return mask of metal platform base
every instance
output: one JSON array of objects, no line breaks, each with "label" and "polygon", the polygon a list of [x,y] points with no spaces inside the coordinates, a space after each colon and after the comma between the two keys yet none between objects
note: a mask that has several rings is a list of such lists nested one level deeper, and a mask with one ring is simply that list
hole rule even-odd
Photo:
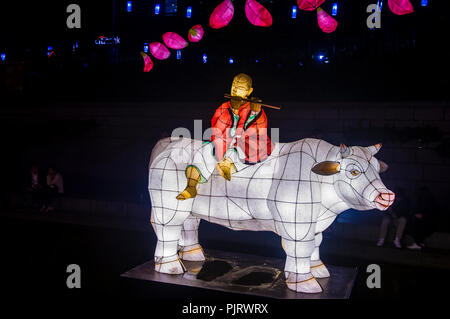
[{"label": "metal platform base", "polygon": [[176,275],[171,275],[159,273],[154,270],[154,261],[149,261],[126,272],[120,276],[132,278],[179,285],[224,291],[230,293],[247,294],[279,299],[345,299],[349,298],[357,273],[357,268],[341,267],[326,265],[332,277],[318,280],[323,289],[323,293],[315,294],[307,294],[294,292],[287,288],[283,270],[285,261],[280,259],[212,250],[206,250],[207,262],[198,262],[182,261],[187,269],[186,274]]}]

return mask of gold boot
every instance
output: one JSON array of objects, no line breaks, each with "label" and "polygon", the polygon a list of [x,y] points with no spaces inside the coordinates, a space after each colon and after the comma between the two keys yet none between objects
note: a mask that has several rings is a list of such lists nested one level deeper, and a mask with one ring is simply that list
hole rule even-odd
[{"label": "gold boot", "polygon": [[218,171],[222,177],[229,181],[231,180],[231,174],[235,173],[237,170],[233,162],[230,158],[226,157],[228,158],[224,158],[219,162],[217,163],[216,167]]},{"label": "gold boot", "polygon": [[198,183],[201,180],[200,173],[195,166],[188,166],[185,172],[187,179],[187,185],[185,189],[176,197],[179,200],[184,200],[189,198],[193,198],[197,195],[197,191],[196,187]]}]

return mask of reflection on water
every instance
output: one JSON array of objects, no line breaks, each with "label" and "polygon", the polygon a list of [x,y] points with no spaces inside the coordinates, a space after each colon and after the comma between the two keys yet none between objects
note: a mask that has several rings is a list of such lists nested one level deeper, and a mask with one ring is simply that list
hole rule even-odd
[{"label": "reflection on water", "polygon": [[197,279],[205,281],[211,281],[229,272],[232,268],[232,267],[228,262],[220,260],[213,260],[211,261],[206,261],[203,265],[200,271],[196,277]]}]

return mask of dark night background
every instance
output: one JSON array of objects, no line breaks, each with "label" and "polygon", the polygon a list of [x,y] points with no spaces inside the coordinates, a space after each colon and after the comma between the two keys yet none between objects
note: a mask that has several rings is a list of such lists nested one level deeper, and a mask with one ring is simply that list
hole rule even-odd
[{"label": "dark night background", "polygon": [[[148,225],[149,203],[147,188],[147,168],[150,152],[157,140],[170,134],[173,129],[182,126],[193,130],[193,119],[202,119],[205,130],[214,111],[224,100],[222,95],[229,92],[233,76],[243,71],[253,77],[254,95],[264,99],[265,103],[282,106],[282,111],[266,110],[270,126],[280,128],[280,141],[288,142],[307,137],[322,138],[334,144],[369,145],[382,141],[384,146],[377,157],[391,165],[383,180],[388,187],[404,186],[413,198],[418,186],[428,186],[439,201],[436,232],[430,240],[437,250],[430,253],[429,264],[413,265],[383,256],[379,251],[368,257],[361,253],[363,244],[351,258],[333,251],[328,254],[329,261],[337,264],[366,266],[370,262],[385,262],[390,284],[381,292],[368,292],[360,273],[352,298],[397,298],[423,290],[428,283],[423,279],[428,270],[447,266],[450,227],[447,198],[450,188],[450,137],[448,33],[449,3],[445,1],[429,0],[426,7],[420,6],[421,0],[411,0],[415,10],[413,14],[398,17],[389,10],[387,0],[383,3],[381,29],[369,30],[366,25],[366,6],[377,1],[355,0],[327,1],[321,6],[330,14],[332,2],[338,2],[338,27],[335,33],[325,34],[319,29],[315,12],[298,11],[296,20],[291,18],[291,8],[297,1],[260,1],[272,14],[274,22],[271,28],[259,28],[250,24],[245,17],[244,0],[234,0],[235,14],[230,24],[223,29],[213,30],[208,25],[209,15],[220,1],[178,1],[177,13],[165,15],[165,1],[134,0],[132,12],[126,12],[126,1],[52,1],[26,2],[10,1],[0,4],[0,52],[6,54],[5,61],[0,61],[0,112],[2,143],[1,163],[3,170],[2,196],[4,249],[9,255],[4,270],[24,271],[26,262],[42,262],[37,267],[47,275],[49,293],[65,290],[56,279],[49,279],[57,268],[63,278],[65,265],[77,259],[91,269],[99,266],[94,256],[100,252],[101,267],[112,267],[100,276],[93,270],[89,275],[91,292],[104,292],[110,288],[109,278],[151,258],[154,236],[149,229],[144,232],[98,230],[93,226],[74,226],[82,216],[121,220],[125,223]],[[68,211],[62,225],[49,217],[47,222],[21,212],[22,193],[31,162],[44,168],[54,164],[64,176],[66,193],[62,211]],[[206,29],[204,38],[182,50],[181,60],[177,60],[174,49],[169,59],[162,61],[151,58],[155,64],[152,72],[142,73],[143,63],[139,54],[145,42],[161,41],[162,33],[173,30],[186,38],[189,27],[199,23]],[[381,212],[345,213],[329,235],[366,242],[376,239]],[[211,247],[264,254],[263,242],[277,248],[278,239],[270,234],[241,233],[227,247],[228,231],[202,224],[207,239],[222,231],[222,240],[212,241]],[[72,2],[81,6],[81,29],[68,29],[66,8]],[[94,42],[100,35],[120,37],[120,45],[99,47]],[[64,244],[77,246],[72,252],[62,252]],[[193,6],[192,18],[185,17],[186,6]],[[19,248],[34,251],[25,257],[18,252]],[[162,5],[158,17],[153,12],[157,2]],[[280,246],[272,255],[282,258]],[[202,63],[202,54],[207,54],[207,64]],[[28,241],[35,236],[37,241],[30,246]],[[49,45],[55,52],[47,57]],[[393,249],[385,256],[395,256]],[[128,250],[131,244],[140,249]],[[41,277],[35,283],[45,283]],[[40,252],[42,246],[51,247]],[[128,259],[119,256],[128,254]]]},{"label": "dark night background", "polygon": [[[133,12],[127,13],[124,0],[111,1],[77,1],[81,8],[81,29],[67,29],[66,24],[66,8],[70,1],[56,1],[34,2],[28,5],[13,1],[3,4],[0,29],[1,39],[0,48],[8,54],[8,60],[18,59],[25,61],[24,92],[29,97],[56,100],[101,99],[110,101],[153,100],[210,100],[218,97],[228,88],[231,76],[240,71],[250,73],[254,78],[256,87],[266,98],[279,101],[356,100],[441,100],[446,98],[448,82],[445,71],[448,66],[445,38],[447,6],[445,1],[429,1],[428,7],[420,7],[420,1],[413,1],[417,10],[411,15],[397,16],[392,13],[385,2],[382,12],[382,28],[375,31],[366,27],[366,8],[370,1],[340,1],[337,19],[340,25],[333,34],[325,34],[318,28],[315,12],[299,11],[296,19],[291,19],[291,8],[297,1],[262,1],[275,18],[271,28],[258,28],[248,23],[244,11],[244,1],[235,1],[235,16],[227,28],[214,30],[207,26],[209,15],[217,4],[217,1],[180,1],[177,15],[165,16],[163,6],[158,17],[153,14],[154,1],[134,1]],[[182,51],[182,61],[177,61],[174,53],[167,61],[158,61],[150,74],[141,74],[142,63],[140,55],[144,42],[161,41],[161,35],[170,30],[186,36],[188,29],[197,22],[203,24],[207,31],[201,42],[192,44]],[[107,48],[96,47],[93,42],[99,35],[109,36],[118,35],[121,41],[116,58]],[[312,57],[322,53],[330,59],[330,64],[319,63]],[[194,7],[191,19],[185,18],[185,8],[189,5]],[[48,45],[56,49],[53,58],[47,59],[46,53]],[[332,1],[323,3],[323,8],[330,13]],[[208,54],[208,64],[202,65],[202,53]],[[72,53],[72,45],[76,39],[79,44],[78,50]],[[228,57],[234,57],[234,65],[228,64]],[[111,17],[115,7],[115,20]]]}]

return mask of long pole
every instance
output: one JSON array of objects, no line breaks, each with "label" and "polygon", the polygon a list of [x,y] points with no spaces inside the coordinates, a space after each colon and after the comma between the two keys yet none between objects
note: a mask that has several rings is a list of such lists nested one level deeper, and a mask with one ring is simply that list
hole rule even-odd
[{"label": "long pole", "polygon": [[[280,110],[282,108],[280,107],[274,106],[266,104],[260,103],[256,101],[254,101],[249,99],[241,98],[242,101],[250,102],[260,104],[262,106],[274,109]],[[230,98],[230,99],[233,97],[229,94],[224,94],[225,99],[226,98]]]}]

